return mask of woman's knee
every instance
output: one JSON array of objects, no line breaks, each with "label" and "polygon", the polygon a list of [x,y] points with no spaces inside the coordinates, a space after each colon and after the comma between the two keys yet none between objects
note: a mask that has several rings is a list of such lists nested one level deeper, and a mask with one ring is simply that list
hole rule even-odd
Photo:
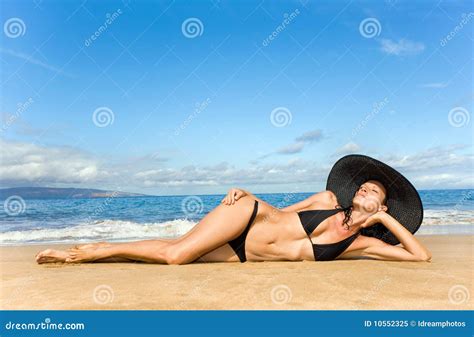
[{"label": "woman's knee", "polygon": [[167,248],[165,254],[165,259],[167,264],[174,265],[180,265],[189,263],[193,261],[198,258],[199,258],[199,256],[193,257],[191,252],[190,254],[189,249],[187,249],[182,245],[178,244],[174,243],[176,244],[170,244]]}]

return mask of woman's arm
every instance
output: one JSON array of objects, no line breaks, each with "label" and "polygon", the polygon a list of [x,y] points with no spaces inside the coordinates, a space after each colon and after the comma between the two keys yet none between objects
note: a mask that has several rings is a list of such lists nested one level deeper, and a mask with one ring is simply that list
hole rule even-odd
[{"label": "woman's arm", "polygon": [[323,203],[328,202],[326,201],[332,199],[330,198],[335,198],[333,192],[329,191],[323,191],[318,193],[317,193],[299,202],[289,206],[280,209],[281,211],[288,212],[295,212],[308,208],[313,204],[318,202]]},{"label": "woman's arm", "polygon": [[259,202],[262,203],[266,203],[266,202],[257,197],[253,194],[245,190],[241,190],[246,194],[244,195],[248,195],[255,199]]},{"label": "woman's arm", "polygon": [[367,227],[378,222],[382,223],[399,240],[403,247],[394,246],[386,243],[384,241],[370,237],[363,237],[364,245],[365,246],[360,253],[365,256],[383,260],[410,261],[430,261],[432,256],[431,252],[418,241],[415,236],[411,233],[393,217],[389,214],[384,212],[379,212],[372,216],[362,227]]},{"label": "woman's arm", "polygon": [[221,203],[225,204],[226,205],[232,205],[239,199],[246,195],[250,196],[260,202],[262,203],[265,202],[251,193],[245,190],[237,188],[231,188],[226,196],[222,199]]},{"label": "woman's arm", "polygon": [[[329,201],[333,200],[333,201],[337,200],[333,192],[329,191],[323,191],[313,195],[309,197],[304,200],[290,206],[285,207],[279,210],[281,211],[288,212],[293,212],[302,210],[311,207],[314,203],[318,203],[325,204]],[[236,188],[231,188],[226,196],[222,199],[221,203],[223,203],[227,205],[231,205],[235,203],[235,201],[242,197],[247,195],[253,198],[262,203],[267,203],[250,192],[242,189]]]}]

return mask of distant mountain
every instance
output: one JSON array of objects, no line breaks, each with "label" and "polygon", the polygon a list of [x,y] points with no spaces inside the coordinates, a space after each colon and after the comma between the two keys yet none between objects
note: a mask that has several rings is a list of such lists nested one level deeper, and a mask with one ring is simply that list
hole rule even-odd
[{"label": "distant mountain", "polygon": [[131,193],[116,191],[110,191],[95,189],[71,188],[61,188],[39,187],[20,187],[16,188],[10,188],[0,189],[0,198],[5,199],[16,194],[24,199],[39,199],[82,198],[100,198],[123,197],[138,197],[149,196],[143,194]]}]

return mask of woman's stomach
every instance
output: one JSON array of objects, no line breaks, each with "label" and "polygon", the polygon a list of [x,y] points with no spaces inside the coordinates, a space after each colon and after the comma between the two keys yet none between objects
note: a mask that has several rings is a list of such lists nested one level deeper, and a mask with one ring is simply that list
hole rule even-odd
[{"label": "woman's stomach", "polygon": [[246,241],[246,252],[248,261],[255,261],[288,260],[292,261],[309,260],[312,258],[312,253],[311,244],[301,225],[299,218],[296,212],[284,212],[266,203],[261,206],[259,202],[259,210],[254,223],[248,233]]}]

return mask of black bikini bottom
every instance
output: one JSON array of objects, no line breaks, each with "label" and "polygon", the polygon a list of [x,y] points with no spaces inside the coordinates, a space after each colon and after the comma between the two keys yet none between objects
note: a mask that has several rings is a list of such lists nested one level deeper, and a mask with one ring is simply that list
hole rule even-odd
[{"label": "black bikini bottom", "polygon": [[242,263],[246,261],[245,245],[245,241],[249,230],[257,214],[258,208],[258,202],[259,201],[255,200],[253,212],[248,223],[241,235],[231,241],[228,242],[229,246],[230,245],[237,255]]}]

